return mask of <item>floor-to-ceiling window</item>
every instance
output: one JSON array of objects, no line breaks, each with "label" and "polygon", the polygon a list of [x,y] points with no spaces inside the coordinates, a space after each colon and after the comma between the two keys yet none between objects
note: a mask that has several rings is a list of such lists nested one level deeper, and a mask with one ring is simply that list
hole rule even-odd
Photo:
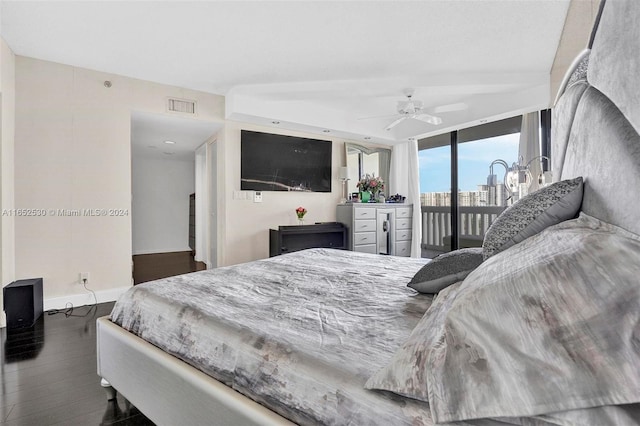
[{"label": "floor-to-ceiling window", "polygon": [[423,256],[431,258],[443,251],[447,251],[443,246],[445,237],[451,235],[451,151],[450,144],[447,139],[440,142],[447,144],[419,150],[420,193],[423,221],[423,236],[422,240]]},{"label": "floor-to-ceiling window", "polygon": [[[419,141],[420,175],[420,184],[423,226],[423,255],[430,257],[456,248],[481,246],[486,229],[505,207],[512,204],[517,197],[505,187],[506,168],[518,162],[521,116],[510,118],[424,139]],[[458,186],[455,192],[450,189],[454,176]],[[457,193],[457,203],[452,203],[452,193]],[[451,162],[453,152],[456,158]],[[455,142],[455,149],[451,148]]]}]

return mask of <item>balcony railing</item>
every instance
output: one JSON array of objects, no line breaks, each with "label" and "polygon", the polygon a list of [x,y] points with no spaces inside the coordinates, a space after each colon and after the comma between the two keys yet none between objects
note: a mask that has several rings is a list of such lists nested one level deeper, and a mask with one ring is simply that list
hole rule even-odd
[{"label": "balcony railing", "polygon": [[[440,251],[446,251],[450,250],[451,225],[451,214],[450,207],[430,206],[422,206],[422,248],[429,250]],[[491,224],[505,208],[501,206],[463,206],[459,207],[460,217],[459,230],[461,243],[461,247],[468,246],[480,246],[485,233]]]}]

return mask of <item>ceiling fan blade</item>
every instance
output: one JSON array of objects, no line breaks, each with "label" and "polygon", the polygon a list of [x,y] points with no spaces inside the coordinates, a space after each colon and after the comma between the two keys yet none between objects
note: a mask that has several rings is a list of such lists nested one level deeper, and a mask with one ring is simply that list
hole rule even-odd
[{"label": "ceiling fan blade", "polygon": [[410,117],[404,115],[393,122],[386,127],[385,130],[389,131],[390,130],[394,127],[401,123],[403,121]]},{"label": "ceiling fan blade", "polygon": [[358,120],[363,120],[382,119],[386,119],[391,118],[398,117],[402,114],[399,114],[395,113],[397,114],[392,114],[388,115],[378,116],[362,117],[357,119]]},{"label": "ceiling fan blade", "polygon": [[461,103],[457,103],[439,106],[433,108],[428,111],[435,113],[433,114],[436,114],[451,112],[460,111],[468,109],[468,105],[466,103],[460,102]]},{"label": "ceiling fan blade", "polygon": [[412,117],[412,118],[434,125],[438,125],[442,123],[442,119],[439,117],[434,116],[427,114],[421,113],[423,114],[417,114]]}]

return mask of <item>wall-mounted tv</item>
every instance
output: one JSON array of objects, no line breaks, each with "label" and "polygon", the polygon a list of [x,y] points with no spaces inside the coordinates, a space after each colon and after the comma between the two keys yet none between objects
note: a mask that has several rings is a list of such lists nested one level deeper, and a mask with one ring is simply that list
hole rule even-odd
[{"label": "wall-mounted tv", "polygon": [[241,190],[272,191],[288,191],[331,192],[332,160],[332,142],[328,141],[242,130],[241,135]]}]

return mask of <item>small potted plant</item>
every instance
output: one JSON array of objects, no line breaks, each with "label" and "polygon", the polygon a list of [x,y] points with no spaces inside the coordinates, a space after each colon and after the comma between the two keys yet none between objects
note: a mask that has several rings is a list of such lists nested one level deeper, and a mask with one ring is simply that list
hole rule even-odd
[{"label": "small potted plant", "polygon": [[304,223],[304,217],[307,212],[307,209],[303,207],[299,207],[295,210],[299,223],[299,225],[303,225]]},{"label": "small potted plant", "polygon": [[378,198],[378,193],[384,190],[384,182],[380,177],[376,177],[372,174],[367,174],[356,184],[360,192],[360,197],[362,202],[376,202]]}]

